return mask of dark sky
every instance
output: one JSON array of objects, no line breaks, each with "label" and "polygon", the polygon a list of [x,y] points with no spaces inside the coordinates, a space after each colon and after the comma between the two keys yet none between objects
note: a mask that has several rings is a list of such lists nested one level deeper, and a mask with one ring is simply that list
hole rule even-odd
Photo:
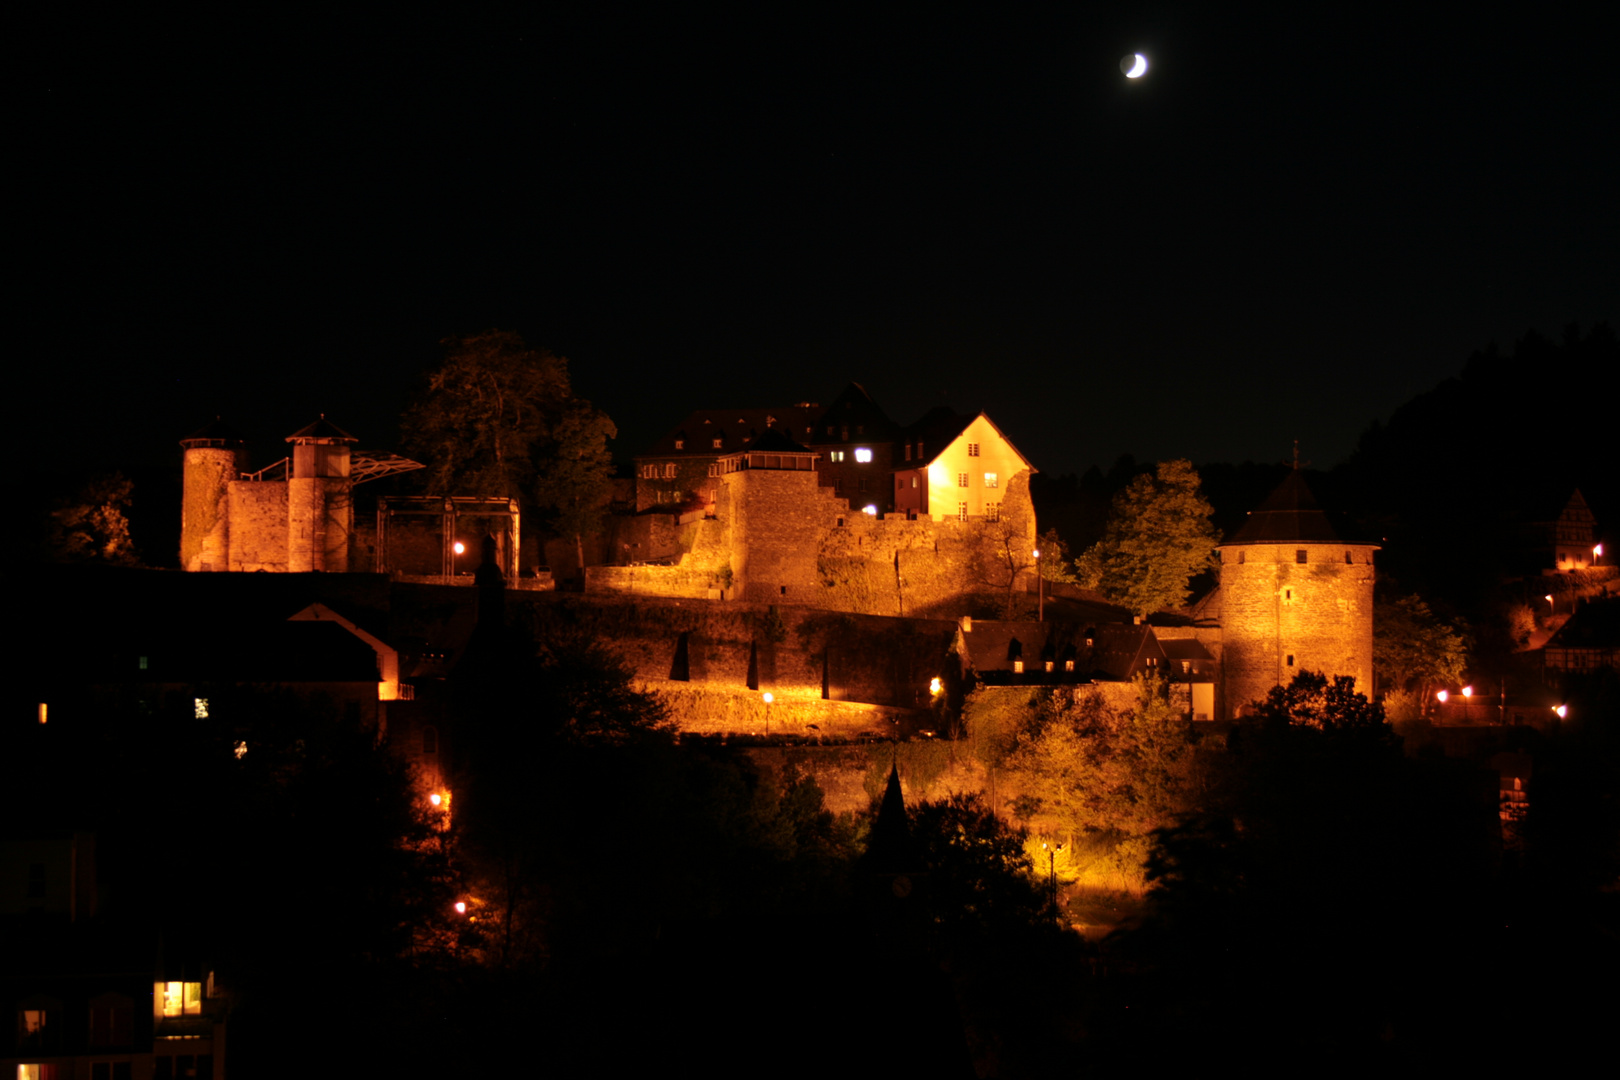
[{"label": "dark sky", "polygon": [[[399,408],[444,335],[500,326],[571,357],[577,387],[619,421],[626,458],[692,408],[829,399],[855,378],[904,423],[934,404],[986,408],[1039,468],[1063,473],[1116,457],[1281,460],[1295,436],[1319,467],[1341,460],[1366,424],[1458,369],[1473,349],[1574,322],[1620,321],[1620,81],[1614,16],[1600,24],[1524,6],[1510,19],[1483,8],[1465,18],[1360,5],[1294,6],[1282,15],[1146,4],[881,12],[771,6],[742,19],[671,4],[650,13],[583,5],[500,15],[136,16],[111,24],[72,10],[22,29],[9,127],[19,189],[10,228],[25,352],[15,364],[49,429],[73,417],[72,456],[109,466],[178,454],[174,441],[218,413],[253,435],[260,464],[280,455],[271,442],[324,412],[375,448],[393,448]],[[1153,61],[1145,80],[1124,80],[1118,60],[1139,49]]]}]

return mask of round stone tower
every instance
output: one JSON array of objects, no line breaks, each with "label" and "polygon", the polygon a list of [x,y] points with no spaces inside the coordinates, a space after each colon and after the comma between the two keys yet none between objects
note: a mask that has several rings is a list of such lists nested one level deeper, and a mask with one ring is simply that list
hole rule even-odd
[{"label": "round stone tower", "polygon": [[179,442],[184,449],[180,567],[186,571],[224,571],[228,569],[229,530],[228,511],[228,485],[239,478],[246,465],[245,441],[233,428],[217,419]]},{"label": "round stone tower", "polygon": [[1225,713],[1239,717],[1274,687],[1287,684],[1300,670],[1355,677],[1357,690],[1371,696],[1373,689],[1373,604],[1375,544],[1344,539],[1310,492],[1297,467],[1220,549],[1222,656]]},{"label": "round stone tower", "polygon": [[358,440],[324,418],[324,413],[318,420],[286,438],[292,445],[288,484],[288,572],[347,572],[353,523],[352,484],[350,477],[350,446]]}]

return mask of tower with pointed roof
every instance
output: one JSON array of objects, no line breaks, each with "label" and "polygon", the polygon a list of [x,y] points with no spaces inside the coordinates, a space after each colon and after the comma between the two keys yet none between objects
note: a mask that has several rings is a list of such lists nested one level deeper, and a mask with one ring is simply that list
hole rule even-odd
[{"label": "tower with pointed roof", "polygon": [[1301,670],[1354,677],[1358,691],[1372,694],[1374,554],[1379,545],[1348,538],[1319,505],[1297,466],[1230,539],[1220,545],[1222,657],[1225,714],[1239,717],[1276,686],[1285,685]]}]

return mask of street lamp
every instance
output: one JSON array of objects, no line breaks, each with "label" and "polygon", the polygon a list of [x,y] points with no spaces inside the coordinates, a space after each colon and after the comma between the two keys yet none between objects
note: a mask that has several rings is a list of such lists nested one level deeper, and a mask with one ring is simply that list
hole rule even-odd
[{"label": "street lamp", "polygon": [[1050,845],[1043,841],[1042,848],[1048,853],[1049,861],[1049,885],[1052,906],[1055,914],[1058,907],[1058,896],[1055,879],[1055,856],[1057,852],[1062,850],[1064,845],[1060,844]]},{"label": "street lamp", "polygon": [[1038,549],[1033,552],[1036,563],[1038,590],[1038,622],[1044,622],[1044,576],[1041,571],[1040,558],[1041,554]]},{"label": "street lamp", "polygon": [[768,738],[769,732],[769,727],[770,707],[774,700],[774,696],[771,692],[767,691],[762,695],[765,706],[765,734]]},{"label": "street lamp", "polygon": [[1463,687],[1461,692],[1465,700],[1465,723],[1471,723],[1471,718],[1469,707],[1473,691],[1472,685],[1467,685]]}]

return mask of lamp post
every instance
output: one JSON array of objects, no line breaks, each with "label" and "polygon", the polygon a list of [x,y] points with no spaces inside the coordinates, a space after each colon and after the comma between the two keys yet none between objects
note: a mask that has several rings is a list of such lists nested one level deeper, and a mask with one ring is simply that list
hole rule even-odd
[{"label": "lamp post", "polygon": [[1449,691],[1442,689],[1436,692],[1436,697],[1442,709],[1449,697]]},{"label": "lamp post", "polygon": [[774,700],[774,696],[771,692],[767,691],[762,695],[765,707],[765,735],[769,737],[769,727],[770,707]]},{"label": "lamp post", "polygon": [[1032,553],[1036,561],[1038,596],[1038,622],[1044,622],[1044,577],[1042,573],[1040,560],[1041,554],[1038,549]]},{"label": "lamp post", "polygon": [[1053,910],[1055,915],[1058,908],[1058,896],[1055,878],[1055,856],[1057,852],[1062,850],[1064,845],[1060,844],[1049,844],[1043,841],[1042,848],[1047,852],[1049,860],[1049,888]]},{"label": "lamp post", "polygon": [[1471,723],[1471,718],[1470,707],[1473,690],[1472,685],[1466,685],[1462,688],[1461,692],[1465,700],[1465,723]]}]

